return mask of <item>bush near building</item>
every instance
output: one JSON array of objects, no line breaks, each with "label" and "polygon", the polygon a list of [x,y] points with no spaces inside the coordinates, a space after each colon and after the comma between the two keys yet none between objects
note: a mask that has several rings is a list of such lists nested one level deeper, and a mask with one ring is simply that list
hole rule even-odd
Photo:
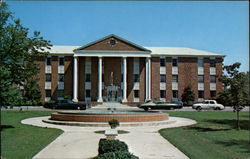
[{"label": "bush near building", "polygon": [[184,89],[184,91],[182,95],[182,101],[184,105],[186,105],[191,106],[193,103],[195,99],[195,94],[192,89],[190,85],[188,86]]}]

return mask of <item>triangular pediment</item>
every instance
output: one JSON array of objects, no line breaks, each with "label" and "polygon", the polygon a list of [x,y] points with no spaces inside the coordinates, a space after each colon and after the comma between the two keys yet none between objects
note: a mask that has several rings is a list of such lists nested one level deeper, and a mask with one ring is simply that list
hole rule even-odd
[{"label": "triangular pediment", "polygon": [[80,47],[75,50],[76,51],[150,51],[150,50],[124,39],[116,35],[112,34],[105,37],[90,43],[86,45]]}]

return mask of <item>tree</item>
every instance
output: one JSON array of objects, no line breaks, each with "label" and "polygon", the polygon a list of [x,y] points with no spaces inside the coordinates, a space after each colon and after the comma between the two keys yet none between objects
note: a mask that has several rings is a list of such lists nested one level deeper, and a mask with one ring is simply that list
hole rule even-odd
[{"label": "tree", "polygon": [[20,99],[19,96],[20,93],[18,89],[12,87],[11,80],[10,81],[10,76],[11,74],[9,70],[8,70],[4,67],[0,66],[0,106],[3,106],[14,105],[19,102]]},{"label": "tree", "polygon": [[[34,84],[35,79],[39,69],[36,64],[34,59],[39,56],[44,56],[47,54],[46,49],[50,49],[49,41],[45,40],[41,37],[39,32],[35,31],[33,36],[31,37],[28,36],[28,29],[22,26],[19,19],[14,19],[11,12],[9,12],[6,3],[0,3],[0,41],[1,39],[0,48],[0,68],[5,72],[1,72],[1,76],[8,75],[4,77],[8,84],[2,85],[0,86],[6,88],[1,88],[0,96],[0,100],[4,100],[7,94],[14,94],[13,98],[18,98],[22,95],[13,92],[20,92],[20,87],[25,86],[24,92],[35,89],[39,89],[38,85]],[[24,99],[33,101],[35,98],[28,92],[23,95],[27,95]],[[5,100],[5,104],[9,105],[14,103],[9,100]],[[40,93],[37,90],[36,93]]]},{"label": "tree", "polygon": [[223,68],[226,72],[226,74],[225,74],[220,77],[220,81],[224,84],[225,88],[224,91],[224,95],[223,92],[219,95],[225,97],[223,98],[227,98],[228,102],[232,105],[237,115],[236,120],[236,126],[239,131],[240,127],[240,124],[239,113],[241,109],[242,106],[246,104],[247,100],[246,99],[247,94],[246,90],[248,89],[244,89],[246,86],[246,75],[244,72],[240,72],[239,70],[241,63],[237,62],[231,65],[225,66]]},{"label": "tree", "polygon": [[184,91],[182,95],[182,100],[185,105],[192,105],[195,99],[195,94],[192,90],[191,86],[190,85],[188,86],[184,89]]}]

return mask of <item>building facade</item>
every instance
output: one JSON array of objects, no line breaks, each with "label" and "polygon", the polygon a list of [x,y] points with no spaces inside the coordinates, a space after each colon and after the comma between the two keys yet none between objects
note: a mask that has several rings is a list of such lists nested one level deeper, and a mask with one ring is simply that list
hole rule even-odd
[{"label": "building facade", "polygon": [[157,98],[165,101],[169,101],[173,98],[181,99],[184,89],[190,85],[195,93],[195,101],[200,101],[214,97],[222,90],[223,86],[221,82],[217,79],[222,73],[223,60],[224,55],[212,53],[204,51],[187,48],[167,47],[143,47],[117,36],[113,34],[83,46],[54,46],[49,50],[50,54],[46,58],[41,57],[38,61],[40,68],[39,79],[39,84],[42,94],[42,100],[45,101],[69,98],[75,101],[95,104],[105,102],[121,102],[131,105],[148,100]]}]

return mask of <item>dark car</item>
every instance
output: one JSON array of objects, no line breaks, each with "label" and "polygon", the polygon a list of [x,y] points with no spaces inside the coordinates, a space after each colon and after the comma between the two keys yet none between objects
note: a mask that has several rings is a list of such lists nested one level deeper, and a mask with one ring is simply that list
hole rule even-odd
[{"label": "dark car", "polygon": [[86,110],[86,104],[77,103],[72,101],[68,99],[64,99],[66,100],[58,100],[54,103],[47,103],[43,106],[46,108],[57,109],[73,109],[82,110]]},{"label": "dark car", "polygon": [[153,99],[155,100],[151,100],[144,102],[146,103],[139,104],[138,107],[144,109],[146,112],[149,109],[181,109],[183,106],[183,104],[181,100],[177,99],[172,99],[171,102],[165,102],[158,99]]}]

